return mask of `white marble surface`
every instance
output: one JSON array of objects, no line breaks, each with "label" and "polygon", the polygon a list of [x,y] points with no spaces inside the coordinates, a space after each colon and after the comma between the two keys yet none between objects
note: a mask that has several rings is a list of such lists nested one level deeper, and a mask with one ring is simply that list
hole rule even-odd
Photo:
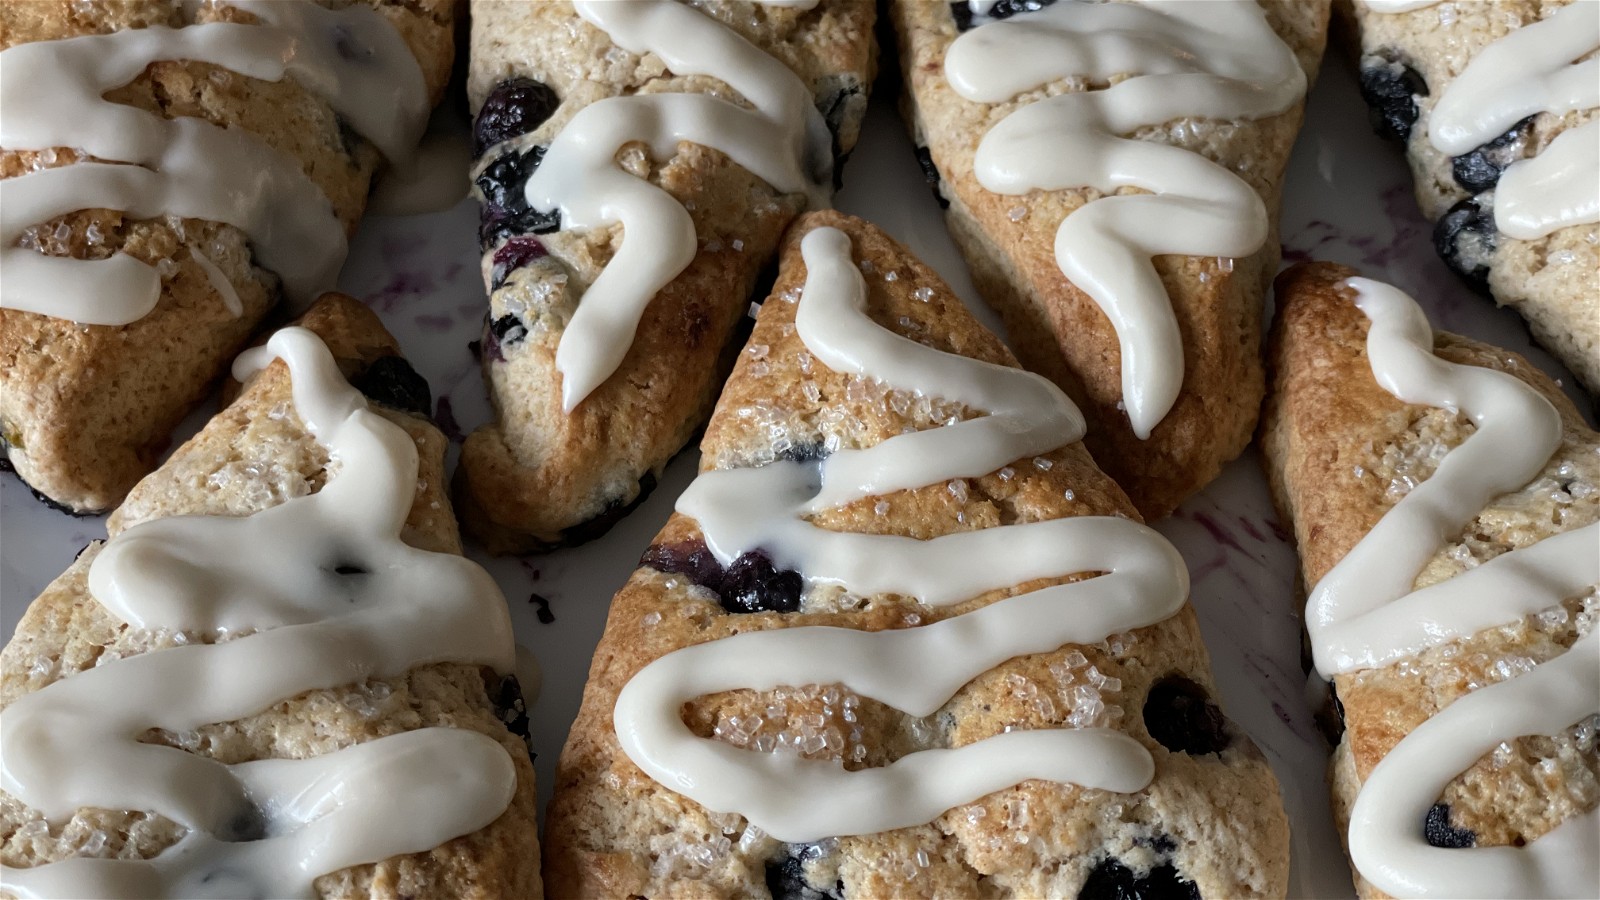
[{"label": "white marble surface", "polygon": [[[1327,752],[1304,699],[1295,554],[1273,512],[1253,451],[1231,465],[1220,479],[1157,527],[1177,544],[1191,567],[1195,602],[1228,713],[1259,742],[1278,774],[1294,832],[1293,896],[1345,897],[1353,892],[1329,815],[1323,773]],[[1521,351],[1560,378],[1565,375],[1547,354],[1531,347],[1520,319],[1471,293],[1432,254],[1428,227],[1416,211],[1398,149],[1371,136],[1352,75],[1334,54],[1314,91],[1288,179],[1282,225],[1286,257],[1330,259],[1361,267],[1366,274],[1392,281],[1421,299],[1437,325]],[[488,418],[488,402],[467,343],[478,336],[485,301],[477,269],[475,206],[468,200],[447,213],[409,218],[370,218],[356,241],[340,286],[374,306],[434,388],[439,422],[455,441]],[[495,575],[509,600],[520,640],[540,658],[545,674],[543,691],[531,712],[542,800],[548,799],[556,759],[579,704],[590,656],[602,629],[608,599],[625,579],[693,473],[696,455],[691,449],[675,461],[652,497],[601,541],[546,556],[497,560],[472,552]],[[879,95],[846,175],[839,208],[872,219],[909,245],[945,276],[988,325],[996,320],[976,299],[894,112],[893,97]],[[0,479],[0,631],[8,638],[27,604],[89,541],[105,536],[103,519],[72,519],[39,505],[13,476]],[[555,622],[541,625],[530,594],[546,597]],[[209,407],[190,417],[185,435],[202,423]],[[1585,410],[1594,405],[1569,386]]]}]

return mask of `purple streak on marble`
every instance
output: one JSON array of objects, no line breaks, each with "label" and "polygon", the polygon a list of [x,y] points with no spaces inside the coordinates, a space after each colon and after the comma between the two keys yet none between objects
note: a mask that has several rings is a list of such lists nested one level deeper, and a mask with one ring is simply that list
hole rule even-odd
[{"label": "purple streak on marble", "polygon": [[418,314],[412,318],[416,325],[424,331],[435,333],[449,332],[454,326],[454,320],[450,317],[431,314]]},{"label": "purple streak on marble", "polygon": [[1189,515],[1196,522],[1202,526],[1212,537],[1215,541],[1222,545],[1247,554],[1249,553],[1229,532],[1225,527],[1209,514],[1201,511],[1196,511]]},{"label": "purple streak on marble", "polygon": [[450,283],[455,282],[460,275],[466,268],[464,264],[458,260],[450,263],[445,269],[442,277],[445,282]]},{"label": "purple streak on marble", "polygon": [[428,295],[437,289],[432,272],[424,271],[394,271],[385,285],[364,298],[365,303],[380,313],[392,313],[415,297]]}]

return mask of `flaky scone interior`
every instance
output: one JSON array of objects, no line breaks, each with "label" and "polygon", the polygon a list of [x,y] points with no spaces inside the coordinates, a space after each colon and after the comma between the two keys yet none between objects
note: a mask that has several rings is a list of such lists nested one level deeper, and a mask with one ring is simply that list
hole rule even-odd
[{"label": "flaky scone interior", "polygon": [[1271,356],[1272,386],[1261,438],[1273,492],[1299,543],[1305,584],[1313,588],[1306,611],[1317,675],[1332,682],[1331,704],[1342,729],[1331,765],[1333,800],[1362,896],[1587,896],[1600,878],[1592,848],[1599,826],[1600,632],[1600,439],[1546,374],[1507,350],[1431,329],[1415,304],[1395,289],[1333,264],[1305,264],[1280,275]]},{"label": "flaky scone interior", "polygon": [[1271,771],[1255,746],[1220,712],[1177,552],[1142,524],[1125,494],[1089,460],[1076,410],[1048,380],[1024,372],[930,269],[874,226],[838,213],[806,213],[786,237],[778,277],[707,428],[701,473],[614,602],[561,763],[546,833],[545,878],[554,896],[978,897],[1279,896],[1287,889],[1287,826]]},{"label": "flaky scone interior", "polygon": [[6,781],[0,795],[0,894],[34,896],[539,897],[534,777],[505,601],[484,570],[464,559],[443,478],[446,440],[427,417],[427,389],[373,313],[352,298],[328,294],[305,318],[245,357],[235,371],[249,377],[240,396],[135,489],[109,522],[110,541],[94,543],[33,602],[0,658],[0,714]]}]

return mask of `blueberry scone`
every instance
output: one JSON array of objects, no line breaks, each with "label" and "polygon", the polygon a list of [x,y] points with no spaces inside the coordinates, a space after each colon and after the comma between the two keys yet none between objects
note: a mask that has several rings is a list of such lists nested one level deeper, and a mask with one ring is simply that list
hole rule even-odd
[{"label": "blueberry scone", "polygon": [[474,110],[483,275],[491,296],[480,355],[497,420],[467,438],[458,477],[463,523],[495,553],[539,550],[594,538],[641,501],[667,462],[703,424],[729,366],[734,334],[787,226],[804,207],[825,207],[844,156],[856,142],[875,65],[873,0],[752,0],[528,3],[474,1],[470,92]]},{"label": "blueberry scone", "polygon": [[449,73],[452,51],[452,0],[373,0],[327,8],[301,0],[129,0],[125,2],[0,2],[0,370],[0,430],[8,463],[42,498],[76,513],[111,509],[155,463],[175,427],[282,296],[303,305],[333,283],[378,165],[409,153]]},{"label": "blueberry scone", "polygon": [[546,833],[546,880],[552,895],[579,897],[1270,897],[1287,889],[1287,826],[1269,766],[1217,707],[1180,556],[1137,513],[1081,446],[1082,416],[1046,378],[1023,372],[934,273],[873,226],[836,213],[809,213],[786,236],[778,281],[719,401],[702,445],[702,470],[614,603],[561,764]]},{"label": "blueberry scone", "polygon": [[1278,280],[1279,315],[1271,353],[1273,386],[1264,421],[1263,444],[1276,500],[1294,525],[1310,595],[1306,618],[1317,675],[1330,681],[1343,730],[1331,766],[1333,800],[1362,897],[1593,897],[1600,880],[1600,750],[1600,628],[1600,440],[1549,378],[1508,351],[1431,329],[1422,311],[1400,291],[1330,264],[1292,268]]},{"label": "blueberry scone", "polygon": [[426,417],[427,390],[370,311],[350,298],[329,295],[302,320],[240,358],[234,372],[249,378],[241,396],[134,489],[109,522],[109,541],[94,543],[34,601],[0,658],[0,864],[0,895],[35,897],[536,897],[540,895],[533,776],[506,601],[486,572],[463,558],[443,479],[445,439]]},{"label": "blueberry scone", "polygon": [[1300,122],[1308,78],[1320,60],[1326,37],[1328,2],[1094,3],[1077,0],[897,0],[890,5],[900,44],[908,116],[921,161],[982,296],[999,311],[1022,364],[1054,380],[1090,420],[1085,442],[1101,468],[1118,481],[1147,519],[1166,515],[1247,446],[1264,389],[1259,354],[1262,301],[1279,259],[1276,220],[1283,175]]},{"label": "blueberry scone", "polygon": [[1456,272],[1525,316],[1536,339],[1559,357],[1591,391],[1600,392],[1600,4],[1562,0],[1498,0],[1468,3],[1415,0],[1355,0],[1351,10],[1360,32],[1362,89],[1377,133],[1405,144],[1422,212],[1435,224],[1434,243],[1441,256]]}]

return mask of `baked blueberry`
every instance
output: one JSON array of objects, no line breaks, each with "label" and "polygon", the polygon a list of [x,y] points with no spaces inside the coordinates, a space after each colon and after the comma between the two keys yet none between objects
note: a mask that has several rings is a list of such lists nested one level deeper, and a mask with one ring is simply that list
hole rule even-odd
[{"label": "baked blueberry", "polygon": [[1439,848],[1469,848],[1475,846],[1476,836],[1473,830],[1455,827],[1450,824],[1450,808],[1448,804],[1436,803],[1429,810],[1424,821],[1424,837],[1431,846]]},{"label": "baked blueberry", "polygon": [[546,247],[535,236],[511,237],[492,256],[491,291],[499,289],[511,273],[547,255]]},{"label": "baked blueberry", "polygon": [[825,459],[829,454],[825,444],[819,440],[813,442],[792,444],[789,448],[778,454],[778,459],[794,462],[811,462]]},{"label": "baked blueberry", "polygon": [[922,170],[924,178],[941,209],[947,209],[950,203],[943,195],[941,189],[941,175],[932,159],[930,150],[925,146],[918,146],[915,151],[917,160]]},{"label": "baked blueberry", "polygon": [[1149,689],[1143,711],[1144,722],[1151,736],[1169,750],[1194,755],[1219,753],[1232,744],[1227,719],[1202,686],[1185,676],[1174,674],[1159,680]]},{"label": "baked blueberry", "polygon": [[493,146],[533,130],[549,118],[559,105],[560,99],[552,89],[542,83],[526,77],[514,77],[498,83],[485,100],[474,123],[474,156],[480,156]]},{"label": "baked blueberry", "polygon": [[403,356],[391,355],[378,358],[352,380],[352,385],[373,401],[390,407],[429,418],[432,413],[431,389],[426,379],[417,372]]},{"label": "baked blueberry", "polygon": [[1170,861],[1154,867],[1144,876],[1136,876],[1133,871],[1117,859],[1107,858],[1097,865],[1090,873],[1078,895],[1078,900],[1202,900],[1200,892],[1194,882],[1183,879]]},{"label": "baked blueberry", "polygon": [[1534,117],[1530,116],[1523,119],[1502,135],[1468,152],[1452,159],[1452,170],[1454,178],[1461,187],[1474,194],[1480,193],[1494,187],[1505,169],[1527,155],[1527,135],[1531,129]]},{"label": "baked blueberry", "polygon": [[[998,0],[990,8],[985,17],[987,21],[1001,20],[1021,13],[1038,11],[1053,4],[1056,0]],[[982,22],[975,22],[970,3],[965,0],[958,0],[950,5],[959,31],[966,31]]]},{"label": "baked blueberry", "polygon": [[562,533],[559,546],[573,546],[593,540],[603,535],[647,499],[657,485],[657,477],[647,471],[638,479],[638,494],[629,501],[619,496],[609,500],[601,513],[587,521],[565,529]]},{"label": "baked blueberry", "polygon": [[531,234],[547,234],[560,229],[560,215],[558,211],[541,212],[530,207],[525,196],[526,182],[542,161],[546,148],[534,147],[527,151],[508,153],[498,158],[481,172],[474,180],[484,202],[480,214],[480,244],[485,250],[512,236]]},{"label": "baked blueberry", "polygon": [[519,681],[514,675],[502,676],[490,690],[490,700],[498,717],[512,734],[522,739],[528,750],[530,761],[535,755],[532,747],[529,721],[526,705]]},{"label": "baked blueberry", "polygon": [[503,348],[521,341],[527,336],[527,329],[519,317],[513,314],[506,315],[486,321],[485,330],[477,352],[481,358],[485,357],[493,361],[501,362],[505,361]]},{"label": "baked blueberry", "polygon": [[1494,222],[1492,205],[1480,204],[1477,197],[1469,197],[1457,203],[1435,224],[1433,239],[1436,250],[1449,266],[1481,290],[1487,291],[1490,261],[1496,247],[1497,230]]},{"label": "baked blueberry", "polygon": [[843,900],[844,888],[841,880],[831,889],[814,887],[806,878],[804,872],[804,862],[820,855],[820,848],[813,844],[800,847],[795,852],[780,859],[768,862],[765,868],[766,883],[773,900]]},{"label": "baked blueberry", "polygon": [[804,581],[797,571],[777,569],[767,554],[759,550],[743,553],[725,569],[701,541],[694,541],[670,545],[652,545],[639,562],[665,573],[683,575],[716,593],[723,608],[732,613],[790,612],[798,610]]},{"label": "baked blueberry", "polygon": [[1414,97],[1430,95],[1426,80],[1418,72],[1398,59],[1392,51],[1381,51],[1363,58],[1361,65],[1360,84],[1362,95],[1369,108],[1369,120],[1374,131],[1383,138],[1401,141],[1407,140],[1419,113]]}]

